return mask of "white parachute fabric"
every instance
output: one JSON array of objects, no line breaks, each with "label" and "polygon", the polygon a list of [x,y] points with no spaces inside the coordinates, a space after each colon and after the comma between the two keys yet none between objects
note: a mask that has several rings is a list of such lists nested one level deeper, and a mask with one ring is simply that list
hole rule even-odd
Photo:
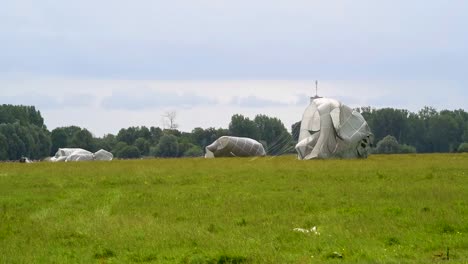
[{"label": "white parachute fabric", "polygon": [[78,148],[59,148],[54,157],[51,157],[50,160],[52,162],[61,162],[84,161],[90,161],[94,160],[109,161],[113,159],[113,154],[102,149],[93,154],[93,153],[84,149]]},{"label": "white parachute fabric", "polygon": [[105,150],[101,149],[100,150],[94,153],[94,158],[95,160],[106,161],[111,161],[113,158],[113,154]]},{"label": "white parachute fabric", "polygon": [[67,157],[65,161],[65,162],[78,161],[90,161],[94,160],[94,155],[91,153],[73,153]]},{"label": "white parachute fabric", "polygon": [[364,119],[361,114],[353,110],[349,107],[334,99],[324,98],[314,98],[304,112],[300,130],[299,139],[296,149],[299,159],[334,158],[366,158],[370,150],[373,138],[373,136],[367,123]]},{"label": "white parachute fabric", "polygon": [[249,138],[239,137],[223,136],[218,139],[210,145],[206,147],[206,151],[205,158],[224,157],[244,157],[261,156],[265,156],[266,154],[265,150],[262,144],[255,140]]},{"label": "white parachute fabric", "polygon": [[67,156],[69,156],[74,153],[79,154],[77,153],[87,154],[91,154],[91,152],[80,148],[59,148],[55,155],[56,158]]}]

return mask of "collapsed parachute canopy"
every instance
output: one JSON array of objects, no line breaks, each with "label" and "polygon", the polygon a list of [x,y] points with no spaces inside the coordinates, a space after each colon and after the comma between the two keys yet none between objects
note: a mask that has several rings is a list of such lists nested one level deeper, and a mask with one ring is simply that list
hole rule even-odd
[{"label": "collapsed parachute canopy", "polygon": [[50,158],[50,161],[55,162],[59,162],[63,161],[67,162],[74,161],[87,161],[96,160],[105,161],[109,161],[113,159],[113,154],[109,152],[102,149],[93,154],[92,152],[79,148],[59,148],[54,157]]},{"label": "collapsed parachute canopy", "polygon": [[299,137],[299,141],[296,147],[299,159],[332,158],[367,158],[373,140],[373,136],[367,123],[360,113],[355,111],[349,107],[336,100],[327,98],[314,98],[306,109],[303,116]]},{"label": "collapsed parachute canopy", "polygon": [[225,136],[221,137],[210,145],[206,147],[206,158],[223,157],[242,157],[261,156],[265,156],[266,154],[265,150],[262,144],[252,139],[248,138],[238,137]]}]

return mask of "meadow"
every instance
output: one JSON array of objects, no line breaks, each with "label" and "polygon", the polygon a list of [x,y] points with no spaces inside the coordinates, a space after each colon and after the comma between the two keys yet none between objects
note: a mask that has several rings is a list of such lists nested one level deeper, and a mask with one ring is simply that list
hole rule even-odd
[{"label": "meadow", "polygon": [[109,162],[48,163],[44,162],[28,164],[12,163],[0,163],[0,263],[325,263],[468,263],[468,154],[429,154],[425,155],[374,155],[365,160],[328,160],[298,161],[292,156],[258,158],[204,159],[200,158],[182,159],[119,160]]}]

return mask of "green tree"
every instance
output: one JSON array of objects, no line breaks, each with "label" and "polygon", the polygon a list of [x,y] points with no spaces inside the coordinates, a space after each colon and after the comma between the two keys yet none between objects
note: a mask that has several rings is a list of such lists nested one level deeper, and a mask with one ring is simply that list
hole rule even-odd
[{"label": "green tree", "polygon": [[178,141],[176,136],[167,134],[161,137],[158,146],[157,144],[157,149],[155,154],[160,157],[177,157],[179,154],[179,146]]},{"label": "green tree", "polygon": [[430,144],[432,148],[431,152],[451,152],[456,150],[457,134],[458,127],[456,122],[451,116],[447,115],[437,115],[429,119],[428,139]]},{"label": "green tree", "polygon": [[76,132],[71,139],[70,144],[74,147],[78,148],[82,148],[92,152],[96,151],[92,134],[87,129],[83,129],[81,130]]},{"label": "green tree", "polygon": [[9,159],[8,150],[9,150],[8,141],[6,137],[1,133],[0,134],[0,160],[7,160]]},{"label": "green tree", "polygon": [[468,153],[468,143],[461,143],[458,148],[457,151],[461,153]]},{"label": "green tree", "polygon": [[296,142],[298,142],[300,131],[301,124],[302,122],[300,121],[295,123],[291,126],[292,135],[292,139]]},{"label": "green tree", "polygon": [[59,148],[63,148],[68,146],[68,136],[66,132],[63,128],[57,128],[51,131],[51,141],[52,145],[51,150],[51,156],[52,156],[57,152]]},{"label": "green tree", "polygon": [[138,148],[134,146],[128,146],[128,145],[124,147],[117,152],[117,156],[118,158],[129,159],[140,158],[141,156],[140,152]]},{"label": "green tree", "polygon": [[376,152],[380,154],[387,154],[408,153],[415,153],[416,149],[412,146],[404,144],[399,144],[396,138],[390,135],[388,135],[378,142],[376,148]]},{"label": "green tree", "polygon": [[376,152],[380,154],[392,154],[399,153],[399,144],[397,140],[394,136],[388,135],[378,142],[376,148]]},{"label": "green tree", "polygon": [[266,150],[268,154],[273,155],[283,154],[283,153],[288,151],[291,145],[292,138],[282,122],[277,118],[269,117],[265,115],[257,115],[254,120],[254,121],[258,128],[259,134],[259,140],[266,142]]},{"label": "green tree", "polygon": [[144,156],[148,155],[150,150],[150,145],[149,141],[144,138],[140,137],[141,138],[136,139],[134,145],[135,146],[137,147],[140,152],[141,155]]},{"label": "green tree", "polygon": [[160,137],[163,135],[163,132],[161,128],[157,127],[150,127],[150,143],[153,145],[157,145],[159,142]]},{"label": "green tree", "polygon": [[398,141],[402,141],[402,136],[406,133],[407,125],[407,118],[410,113],[406,110],[397,109],[389,108],[384,108],[382,109],[374,110],[367,121],[373,132],[376,142],[388,135],[393,135]]},{"label": "green tree", "polygon": [[100,138],[95,138],[95,143],[96,149],[103,149],[108,151],[112,151],[115,147],[117,143],[116,137],[112,134],[107,134]]},{"label": "green tree", "polygon": [[203,156],[204,152],[203,151],[199,146],[193,145],[190,148],[184,152],[184,156],[187,157],[199,157]]},{"label": "green tree", "polygon": [[251,138],[257,140],[259,140],[260,134],[259,128],[257,126],[255,122],[251,120],[247,117],[245,117],[242,115],[237,114],[232,116],[231,121],[229,125],[229,129],[230,135],[240,137],[246,137]]}]

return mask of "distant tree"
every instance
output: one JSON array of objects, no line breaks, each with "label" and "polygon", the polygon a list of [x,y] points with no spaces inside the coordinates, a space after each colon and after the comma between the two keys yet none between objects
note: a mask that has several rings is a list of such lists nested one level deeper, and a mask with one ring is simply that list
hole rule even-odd
[{"label": "distant tree", "polygon": [[376,148],[376,152],[382,154],[390,154],[399,153],[399,144],[396,138],[393,136],[388,135],[378,142]]},{"label": "distant tree", "polygon": [[230,134],[229,130],[220,128],[217,129],[212,127],[205,129],[198,127],[194,129],[193,128],[191,135],[192,139],[190,141],[199,146],[203,149],[207,146],[209,145],[219,138],[223,136],[227,136]]},{"label": "distant tree", "polygon": [[177,137],[173,135],[163,135],[160,139],[158,146],[157,144],[157,149],[155,154],[160,157],[176,157],[179,155],[179,151],[178,146],[179,148]]},{"label": "distant tree", "polygon": [[468,143],[461,143],[458,148],[457,151],[460,153],[468,153]]},{"label": "distant tree", "polygon": [[426,120],[434,117],[438,115],[438,113],[436,109],[432,107],[424,106],[418,113],[419,116],[422,120]]},{"label": "distant tree", "polygon": [[229,131],[230,135],[240,137],[246,137],[251,138],[259,141],[260,133],[259,129],[255,122],[251,120],[247,117],[245,117],[242,115],[237,114],[232,116],[231,121],[229,125]]},{"label": "distant tree", "polygon": [[121,151],[128,146],[130,146],[124,142],[117,142],[113,149],[111,151],[114,155],[118,157]]},{"label": "distant tree", "polygon": [[400,144],[399,147],[399,153],[404,154],[416,153],[417,151],[415,147],[413,146],[408,145],[404,144]]},{"label": "distant tree", "polygon": [[116,137],[112,134],[107,134],[100,138],[95,138],[95,141],[96,149],[103,149],[108,151],[112,151],[117,143]]},{"label": "distant tree", "polygon": [[259,132],[258,140],[266,142],[266,149],[268,154],[273,155],[283,154],[285,152],[289,150],[292,138],[282,122],[277,118],[269,117],[265,115],[257,115],[254,120]]},{"label": "distant tree", "polygon": [[33,158],[43,158],[49,156],[50,156],[51,148],[52,144],[50,134],[47,130],[41,128],[38,132],[38,138],[37,145],[38,143],[37,155],[33,155]]},{"label": "distant tree", "polygon": [[125,146],[124,148],[118,151],[117,156],[119,158],[127,159],[140,158],[141,155],[140,152],[138,148],[134,146]]},{"label": "distant tree", "polygon": [[63,148],[68,146],[68,136],[64,129],[60,128],[55,128],[57,129],[52,130],[51,135],[51,142],[52,144],[51,151],[50,155],[53,156],[57,152],[59,148]]},{"label": "distant tree", "polygon": [[292,136],[293,140],[297,142],[299,138],[301,123],[301,121],[295,123],[291,126]]},{"label": "distant tree", "polygon": [[2,104],[4,105],[0,105],[0,123],[12,124],[18,121],[20,125],[25,125],[29,124],[34,125],[40,128],[45,128],[43,119],[40,112],[36,110],[34,106],[12,105]]},{"label": "distant tree", "polygon": [[170,130],[174,130],[178,128],[178,124],[176,122],[177,112],[175,111],[167,111],[163,116],[165,127],[166,127]]},{"label": "distant tree", "polygon": [[0,134],[0,160],[7,160],[9,159],[8,150],[9,149],[8,142],[7,138],[1,133]]},{"label": "distant tree", "polygon": [[456,150],[457,134],[458,127],[456,122],[451,116],[447,115],[436,115],[428,120],[429,125],[427,134],[429,143],[432,148],[430,152],[451,152]]},{"label": "distant tree", "polygon": [[380,140],[385,136],[390,135],[394,136],[397,140],[401,141],[403,135],[406,131],[407,125],[407,118],[410,113],[406,110],[397,109],[389,108],[382,108],[384,109],[379,109],[372,112],[367,121],[375,137],[376,142]]},{"label": "distant tree", "polygon": [[380,154],[388,154],[409,153],[415,153],[416,149],[412,146],[407,145],[403,144],[403,145],[399,144],[396,138],[392,136],[388,135],[378,142],[376,148],[376,152]]},{"label": "distant tree", "polygon": [[204,152],[203,151],[199,146],[193,145],[190,148],[185,151],[183,156],[188,157],[199,157],[203,156]]},{"label": "distant tree", "polygon": [[138,149],[139,150],[141,155],[144,156],[150,155],[149,154],[150,149],[150,145],[149,141],[144,138],[140,137],[141,138],[136,139],[134,144]]},{"label": "distant tree", "polygon": [[136,128],[134,127],[130,127],[126,129],[123,129],[125,128],[120,129],[116,137],[117,141],[121,142],[125,142],[128,145],[132,145],[135,141],[137,137]]},{"label": "distant tree", "polygon": [[145,126],[140,126],[142,127],[137,127],[136,132],[137,139],[140,138],[142,138],[149,141],[151,140],[151,134],[150,129],[149,129]]},{"label": "distant tree", "polygon": [[150,143],[153,145],[157,145],[159,142],[160,137],[163,135],[163,132],[161,128],[157,127],[150,127]]},{"label": "distant tree", "polygon": [[70,144],[72,146],[78,148],[82,148],[91,151],[96,151],[96,148],[94,144],[94,140],[92,134],[87,129],[83,129],[81,130],[76,132],[71,139]]}]

